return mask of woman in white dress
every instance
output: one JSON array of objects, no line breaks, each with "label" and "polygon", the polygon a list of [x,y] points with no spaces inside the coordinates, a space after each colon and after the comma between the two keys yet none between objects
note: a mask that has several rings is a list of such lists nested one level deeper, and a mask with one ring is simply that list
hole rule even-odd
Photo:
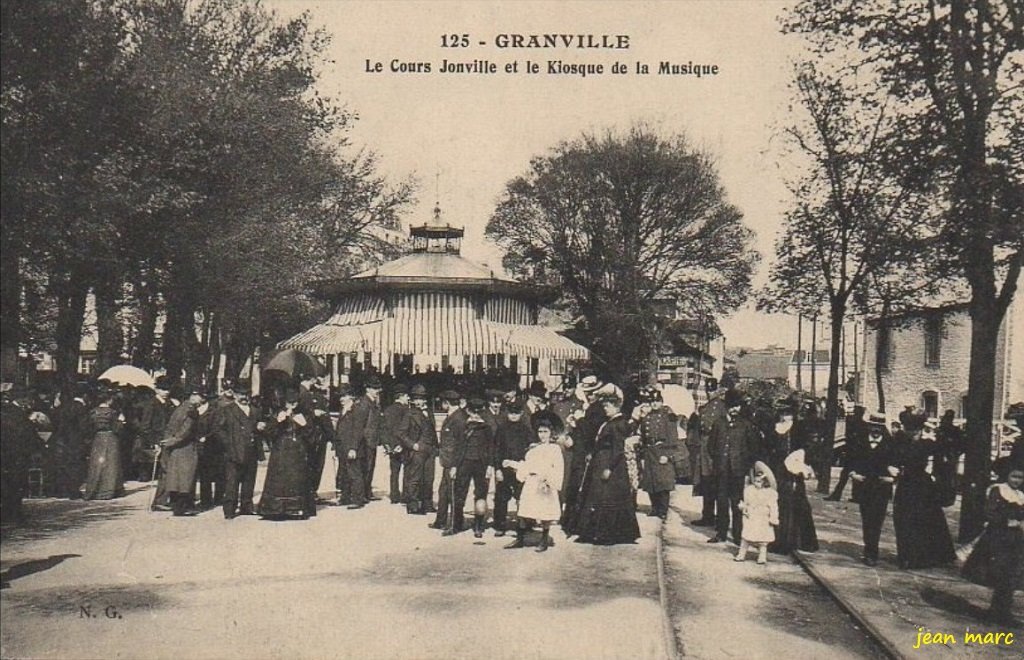
[{"label": "woman in white dress", "polygon": [[538,440],[527,452],[523,461],[504,460],[502,466],[516,469],[516,478],[524,484],[518,504],[518,518],[519,522],[515,540],[505,549],[524,548],[524,537],[529,525],[525,520],[532,520],[541,525],[543,535],[535,551],[544,552],[551,545],[549,531],[551,523],[560,519],[561,511],[559,496],[564,474],[564,461],[561,448],[553,442],[553,430],[548,420],[540,420],[536,429]]}]

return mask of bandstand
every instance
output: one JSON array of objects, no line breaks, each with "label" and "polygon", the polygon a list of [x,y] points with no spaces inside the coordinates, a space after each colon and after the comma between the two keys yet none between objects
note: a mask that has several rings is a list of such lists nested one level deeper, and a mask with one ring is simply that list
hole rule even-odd
[{"label": "bandstand", "polygon": [[498,368],[518,374],[522,383],[537,377],[555,386],[572,363],[589,359],[589,350],[545,326],[538,325],[540,307],[554,298],[554,292],[527,286],[460,256],[463,229],[439,224],[439,210],[435,208],[435,224],[411,227],[412,253],[348,278],[317,282],[315,292],[334,303],[335,313],[324,322],[281,342],[279,348],[295,348],[325,359],[334,382],[345,381],[348,373],[370,367],[393,374],[435,371],[459,374],[479,373]]}]

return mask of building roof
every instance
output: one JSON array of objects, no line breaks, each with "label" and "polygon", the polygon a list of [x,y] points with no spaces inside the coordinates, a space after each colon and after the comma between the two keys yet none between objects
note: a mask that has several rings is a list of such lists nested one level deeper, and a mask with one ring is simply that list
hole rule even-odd
[{"label": "building roof", "polygon": [[750,353],[736,356],[735,361],[735,366],[741,378],[759,380],[785,380],[788,376],[789,357],[785,355],[775,355]]},{"label": "building roof", "polygon": [[443,253],[415,252],[355,275],[350,279],[413,278],[439,280],[470,280],[514,282],[514,280],[498,274],[484,265],[475,263],[455,253]]},{"label": "building roof", "polygon": [[[829,350],[820,349],[814,352],[813,360],[810,351],[793,351],[789,364],[810,364],[813,362],[817,364],[826,364],[830,363]],[[804,355],[801,357],[801,352]]]}]

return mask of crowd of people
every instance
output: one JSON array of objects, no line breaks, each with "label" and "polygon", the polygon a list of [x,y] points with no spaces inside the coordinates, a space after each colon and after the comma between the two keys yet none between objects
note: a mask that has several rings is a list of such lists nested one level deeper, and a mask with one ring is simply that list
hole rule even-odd
[{"label": "crowd of people", "polygon": [[[248,383],[224,381],[217,395],[157,379],[155,389],[118,387],[101,383],[79,389],[73,399],[43,414],[23,390],[4,392],[4,520],[18,518],[28,456],[41,450],[36,432],[42,416],[54,429],[45,448],[48,495],[105,500],[122,496],[126,474],[141,481],[157,479],[151,507],[183,517],[220,506],[226,520],[241,515],[310,518],[325,504],[360,509],[379,499],[371,487],[380,447],[387,458],[389,500],[415,516],[435,514],[430,526],[448,537],[469,530],[479,539],[488,525],[488,495],[494,492],[490,524],[496,537],[514,533],[509,549],[526,547],[530,528],[540,528],[539,552],[552,547],[551,525],[578,542],[605,545],[635,542],[639,537],[637,491],[648,493],[651,516],[667,517],[670,494],[679,481],[692,481],[694,495],[703,499],[702,516],[690,524],[712,529],[708,543],[734,542],[737,562],[756,549],[758,563],[767,563],[769,553],[816,552],[819,544],[805,482],[814,477],[823,434],[816,404],[793,397],[772,401],[750,398],[737,389],[709,390],[709,401],[687,419],[663,404],[659,387],[633,387],[628,397],[619,386],[589,374],[569,389],[551,393],[541,380],[522,391],[513,384],[460,391],[450,387],[433,394],[416,378],[411,385],[390,378],[386,389],[377,374],[366,374],[356,390],[346,384],[332,388],[317,378],[281,383],[265,401],[251,400]],[[891,502],[899,568],[928,568],[952,563],[957,556],[943,509],[955,503],[963,439],[951,412],[934,421],[909,408],[890,424],[885,415],[856,408],[847,420],[843,472],[829,499],[840,500],[849,481],[862,518],[863,563],[874,567],[879,560],[879,539]],[[999,479],[989,492],[988,525],[965,565],[965,576],[993,587],[992,616],[1005,621],[1024,566],[1024,443],[1018,442],[1009,456],[996,463]],[[318,493],[330,447],[336,456],[335,497],[321,499]],[[257,467],[270,451],[260,501],[254,504]],[[472,520],[464,517],[472,486]],[[514,518],[508,510],[512,499],[518,504]]]}]

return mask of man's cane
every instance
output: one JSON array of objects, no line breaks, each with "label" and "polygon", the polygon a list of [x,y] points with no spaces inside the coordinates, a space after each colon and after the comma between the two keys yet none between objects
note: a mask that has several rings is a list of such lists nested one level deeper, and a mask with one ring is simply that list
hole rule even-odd
[{"label": "man's cane", "polygon": [[[162,455],[163,446],[157,443],[153,463],[151,478],[151,482],[156,480],[159,462]],[[153,486],[149,504],[149,510],[152,511],[155,501],[156,493],[159,488],[159,484],[158,483]]]}]

